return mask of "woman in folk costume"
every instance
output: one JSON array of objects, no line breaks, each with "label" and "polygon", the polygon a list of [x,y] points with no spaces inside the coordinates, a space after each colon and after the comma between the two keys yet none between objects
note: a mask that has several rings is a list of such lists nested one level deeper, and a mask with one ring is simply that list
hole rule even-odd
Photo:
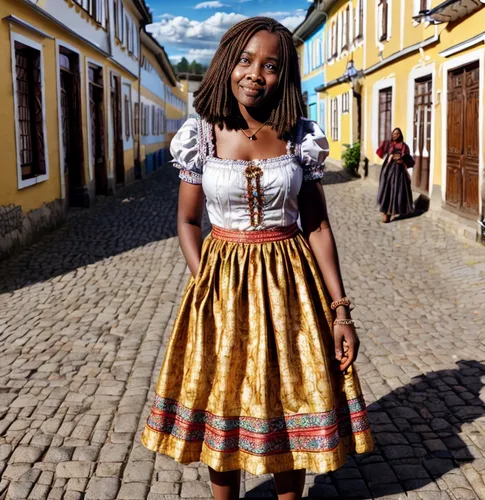
[{"label": "woman in folk costume", "polygon": [[[324,194],[320,180],[329,145],[317,124],[304,118],[298,60],[291,33],[277,21],[264,17],[242,20],[225,34],[196,96],[195,107],[201,119],[189,119],[174,138],[170,148],[181,178],[178,212],[179,241],[192,276],[188,284],[168,346],[156,390],[156,398],[142,438],[145,446],[185,464],[200,461],[208,465],[214,496],[218,500],[238,498],[241,468],[253,474],[273,473],[280,500],[301,499],[306,469],[323,473],[342,467],[349,451],[365,452],[373,449],[364,400],[353,364],[359,344],[342,282],[334,239],[330,228]],[[212,228],[212,234],[202,242],[201,220],[205,201]],[[300,214],[303,231],[296,225]]]},{"label": "woman in folk costume", "polygon": [[380,175],[380,179],[378,193],[378,202],[383,218],[384,223],[390,222],[392,217],[399,215],[404,216],[413,212],[413,201],[411,183],[411,179],[407,169],[414,167],[414,161],[410,153],[409,147],[404,141],[402,132],[400,128],[393,129],[391,141],[384,141],[377,151],[378,156],[384,160]]}]

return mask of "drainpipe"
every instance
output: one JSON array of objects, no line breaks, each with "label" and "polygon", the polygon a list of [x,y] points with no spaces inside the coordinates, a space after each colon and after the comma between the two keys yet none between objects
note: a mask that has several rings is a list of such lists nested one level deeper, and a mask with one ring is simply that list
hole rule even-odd
[{"label": "drainpipe", "polygon": [[137,142],[137,149],[135,163],[135,179],[142,179],[141,156],[141,87],[142,51],[142,44],[141,33],[143,29],[143,25],[140,25],[139,30],[139,41],[138,45],[139,49],[138,60],[138,119]]}]

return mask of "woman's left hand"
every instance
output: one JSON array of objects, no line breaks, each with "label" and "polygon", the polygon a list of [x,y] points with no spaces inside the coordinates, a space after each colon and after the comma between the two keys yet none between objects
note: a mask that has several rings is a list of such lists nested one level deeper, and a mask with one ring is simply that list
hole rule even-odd
[{"label": "woman's left hand", "polygon": [[360,344],[354,325],[340,325],[336,324],[334,328],[335,356],[336,360],[340,363],[340,369],[343,373],[347,368],[353,364],[357,357]]}]

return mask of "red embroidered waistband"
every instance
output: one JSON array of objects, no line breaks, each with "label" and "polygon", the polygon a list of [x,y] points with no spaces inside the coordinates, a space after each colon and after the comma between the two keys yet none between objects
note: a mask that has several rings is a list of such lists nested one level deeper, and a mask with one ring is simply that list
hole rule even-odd
[{"label": "red embroidered waistband", "polygon": [[212,237],[218,239],[234,243],[242,243],[257,244],[284,240],[295,236],[299,231],[298,225],[295,223],[289,226],[271,229],[248,231],[231,230],[213,226],[212,231]]}]

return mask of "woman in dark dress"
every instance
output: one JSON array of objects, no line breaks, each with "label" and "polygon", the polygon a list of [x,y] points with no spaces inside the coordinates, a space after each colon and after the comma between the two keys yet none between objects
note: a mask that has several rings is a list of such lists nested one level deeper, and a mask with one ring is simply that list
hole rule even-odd
[{"label": "woman in dark dress", "polygon": [[391,140],[383,142],[377,151],[378,156],[384,160],[380,175],[380,180],[378,194],[378,203],[380,207],[380,211],[383,215],[383,222],[386,223],[390,222],[391,218],[398,215],[403,216],[407,215],[413,212],[413,202],[411,184],[411,179],[407,169],[414,167],[414,161],[410,153],[410,149],[403,139],[403,135],[400,128],[396,128],[392,133]]}]

